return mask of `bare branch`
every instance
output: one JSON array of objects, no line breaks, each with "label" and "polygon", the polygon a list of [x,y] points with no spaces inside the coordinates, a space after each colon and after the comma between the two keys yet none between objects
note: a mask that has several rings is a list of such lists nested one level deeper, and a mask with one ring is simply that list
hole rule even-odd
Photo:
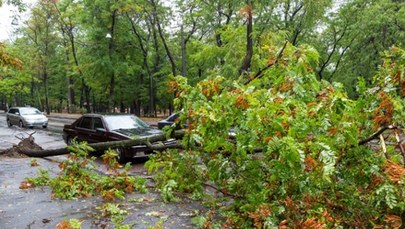
[{"label": "bare branch", "polygon": [[276,56],[276,57],[275,61],[271,62],[265,67],[264,68],[259,70],[253,77],[249,78],[245,84],[246,85],[248,84],[255,79],[261,78],[264,72],[273,66],[278,63],[278,62],[281,58],[286,47],[288,43],[288,41],[286,41],[281,49]]},{"label": "bare branch", "polygon": [[385,131],[387,130],[398,129],[398,127],[391,125],[387,126],[386,126],[380,129],[367,138],[359,141],[358,144],[359,145],[363,145],[375,139],[379,138],[379,134],[380,135]]}]

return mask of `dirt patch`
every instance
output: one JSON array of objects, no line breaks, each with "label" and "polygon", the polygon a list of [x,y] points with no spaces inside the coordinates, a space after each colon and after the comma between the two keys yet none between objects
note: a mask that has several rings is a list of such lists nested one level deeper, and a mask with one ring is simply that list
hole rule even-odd
[{"label": "dirt patch", "polygon": [[0,157],[18,158],[27,157],[26,155],[22,153],[22,149],[39,150],[43,150],[43,148],[34,142],[36,141],[32,135],[36,133],[35,132],[31,134],[26,138],[20,138],[19,137],[20,141],[17,145],[13,145],[11,148],[4,150],[0,152]]}]

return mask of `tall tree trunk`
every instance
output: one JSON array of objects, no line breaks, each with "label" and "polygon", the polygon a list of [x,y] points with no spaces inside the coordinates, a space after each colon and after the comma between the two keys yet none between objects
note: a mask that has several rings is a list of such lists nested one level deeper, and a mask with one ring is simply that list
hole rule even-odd
[{"label": "tall tree trunk", "polygon": [[174,60],[174,58],[169,48],[165,38],[163,32],[157,11],[157,6],[154,0],[151,0],[151,3],[153,8],[153,12],[156,22],[157,27],[158,29],[159,35],[161,39],[164,46],[165,50],[170,62],[173,76],[176,76],[176,64]]},{"label": "tall tree trunk", "polygon": [[[75,103],[73,83],[74,85],[74,82],[73,77],[69,74],[67,77],[67,112],[70,113],[72,112],[72,107]],[[66,59],[66,64],[69,65],[70,61],[69,53],[68,49],[68,45],[65,39],[64,40],[65,51]],[[62,30],[64,34],[65,36],[65,31],[63,30]]]},{"label": "tall tree trunk", "polygon": [[242,65],[239,70],[239,74],[241,75],[250,71],[251,61],[253,54],[253,40],[252,36],[253,30],[253,21],[252,12],[253,8],[252,1],[248,0],[248,4],[246,8],[245,12],[244,12],[247,18],[247,24],[246,43],[246,54],[243,61]]},{"label": "tall tree trunk", "polygon": [[182,72],[182,76],[186,77],[187,73],[187,66],[186,49],[186,42],[184,36],[184,32],[183,23],[181,26],[181,50],[182,66],[181,65]]},{"label": "tall tree trunk", "polygon": [[[142,52],[143,60],[143,67],[145,70],[147,74],[147,76],[149,80],[149,105],[150,109],[149,109],[148,113],[152,114],[154,113],[153,109],[154,105],[154,92],[152,72],[151,72],[148,61],[148,55],[149,55],[148,51],[146,47],[147,47],[144,43],[140,33],[138,31],[134,23],[131,19],[127,13],[127,17],[131,24],[132,31],[133,31],[139,43]],[[144,76],[141,73],[140,84],[144,83],[143,82]],[[159,64],[159,56],[156,52],[157,64]],[[154,37],[156,41],[156,33],[154,29]],[[154,71],[155,73],[155,69],[157,72],[157,66],[155,66]],[[140,101],[136,101],[137,104]],[[151,22],[153,21],[152,19]]]},{"label": "tall tree trunk", "polygon": [[[112,22],[111,28],[110,31],[111,36],[109,44],[109,58],[112,65],[113,65],[113,61],[114,43],[115,42],[114,37],[116,17],[118,11],[116,10],[114,10],[111,16]],[[115,71],[113,68],[111,74],[110,79],[109,92],[108,105],[108,109],[110,113],[114,108],[114,98],[115,78]]]},{"label": "tall tree trunk", "polygon": [[[44,111],[43,103],[41,98],[39,90],[39,86],[35,83],[34,84],[35,90],[38,101],[38,104],[42,111]],[[37,79],[40,79],[41,75],[41,73],[39,69],[37,71]]]},{"label": "tall tree trunk", "polygon": [[[46,58],[44,62],[43,60],[43,80],[45,99],[45,106],[46,114],[50,114],[49,100],[48,89],[48,71],[47,67],[48,63],[49,47],[49,43],[47,42],[45,42],[45,54]],[[48,32],[48,27],[46,29]],[[48,34],[47,32],[46,34]]]},{"label": "tall tree trunk", "polygon": [[[181,48],[182,64],[181,68],[182,70],[182,74],[185,78],[187,75],[187,44],[190,39],[192,36],[197,30],[197,23],[193,17],[193,26],[191,30],[189,32],[185,38],[185,35],[183,23],[181,26]],[[190,9],[190,14],[192,14],[193,9],[194,8]]]},{"label": "tall tree trunk", "polygon": [[75,106],[75,98],[74,87],[73,89],[74,82],[73,77],[69,76],[67,78],[68,89],[67,92],[67,102],[68,104],[67,109],[68,113],[70,113],[72,112],[71,108],[74,104]]},{"label": "tall tree trunk", "polygon": [[[79,63],[77,56],[75,41],[75,37],[73,33],[74,26],[70,18],[66,18],[70,21],[65,22],[59,9],[57,6],[56,2],[53,2],[54,6],[56,10],[59,15],[59,23],[61,24],[61,28],[64,34],[67,34],[70,42],[71,50],[75,65],[77,67],[80,77],[82,80],[82,88],[80,98],[80,108],[82,108],[85,100],[86,102],[86,110],[88,113],[91,112],[90,102],[89,104],[90,99],[87,92],[89,89],[84,80],[84,76],[80,68]],[[72,76],[68,76],[68,112],[71,106],[76,104],[75,100],[74,87],[73,89],[74,80]],[[70,62],[69,58],[68,51],[66,51],[67,61]],[[65,47],[68,47],[66,43]],[[84,95],[87,98],[83,98]]]},{"label": "tall tree trunk", "polygon": [[47,115],[51,114],[50,113],[49,100],[47,80],[48,82],[48,76],[47,69],[45,66],[43,73],[43,83],[44,87],[45,101],[45,110]]}]

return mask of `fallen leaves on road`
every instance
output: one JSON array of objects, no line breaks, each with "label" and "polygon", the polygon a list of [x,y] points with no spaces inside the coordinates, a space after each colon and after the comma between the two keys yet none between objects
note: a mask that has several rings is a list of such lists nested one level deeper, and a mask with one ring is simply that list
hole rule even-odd
[{"label": "fallen leaves on road", "polygon": [[21,182],[19,188],[22,189],[28,189],[33,187],[33,184],[25,180]]},{"label": "fallen leaves on road", "polygon": [[148,212],[144,215],[148,216],[152,216],[160,218],[168,217],[164,215],[164,211],[158,211],[160,212],[156,211],[150,211],[152,212]]}]

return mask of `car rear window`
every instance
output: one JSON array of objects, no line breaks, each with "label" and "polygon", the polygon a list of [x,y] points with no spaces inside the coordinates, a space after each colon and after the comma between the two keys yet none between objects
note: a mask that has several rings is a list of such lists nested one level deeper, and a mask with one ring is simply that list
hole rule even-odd
[{"label": "car rear window", "polygon": [[91,129],[91,117],[84,117],[81,122],[80,121],[79,127],[89,129]]},{"label": "car rear window", "polygon": [[17,109],[10,109],[8,112],[8,113],[13,114],[15,114],[17,111]]},{"label": "car rear window", "polygon": [[20,114],[23,115],[28,115],[41,114],[41,113],[38,109],[32,108],[20,108]]}]

